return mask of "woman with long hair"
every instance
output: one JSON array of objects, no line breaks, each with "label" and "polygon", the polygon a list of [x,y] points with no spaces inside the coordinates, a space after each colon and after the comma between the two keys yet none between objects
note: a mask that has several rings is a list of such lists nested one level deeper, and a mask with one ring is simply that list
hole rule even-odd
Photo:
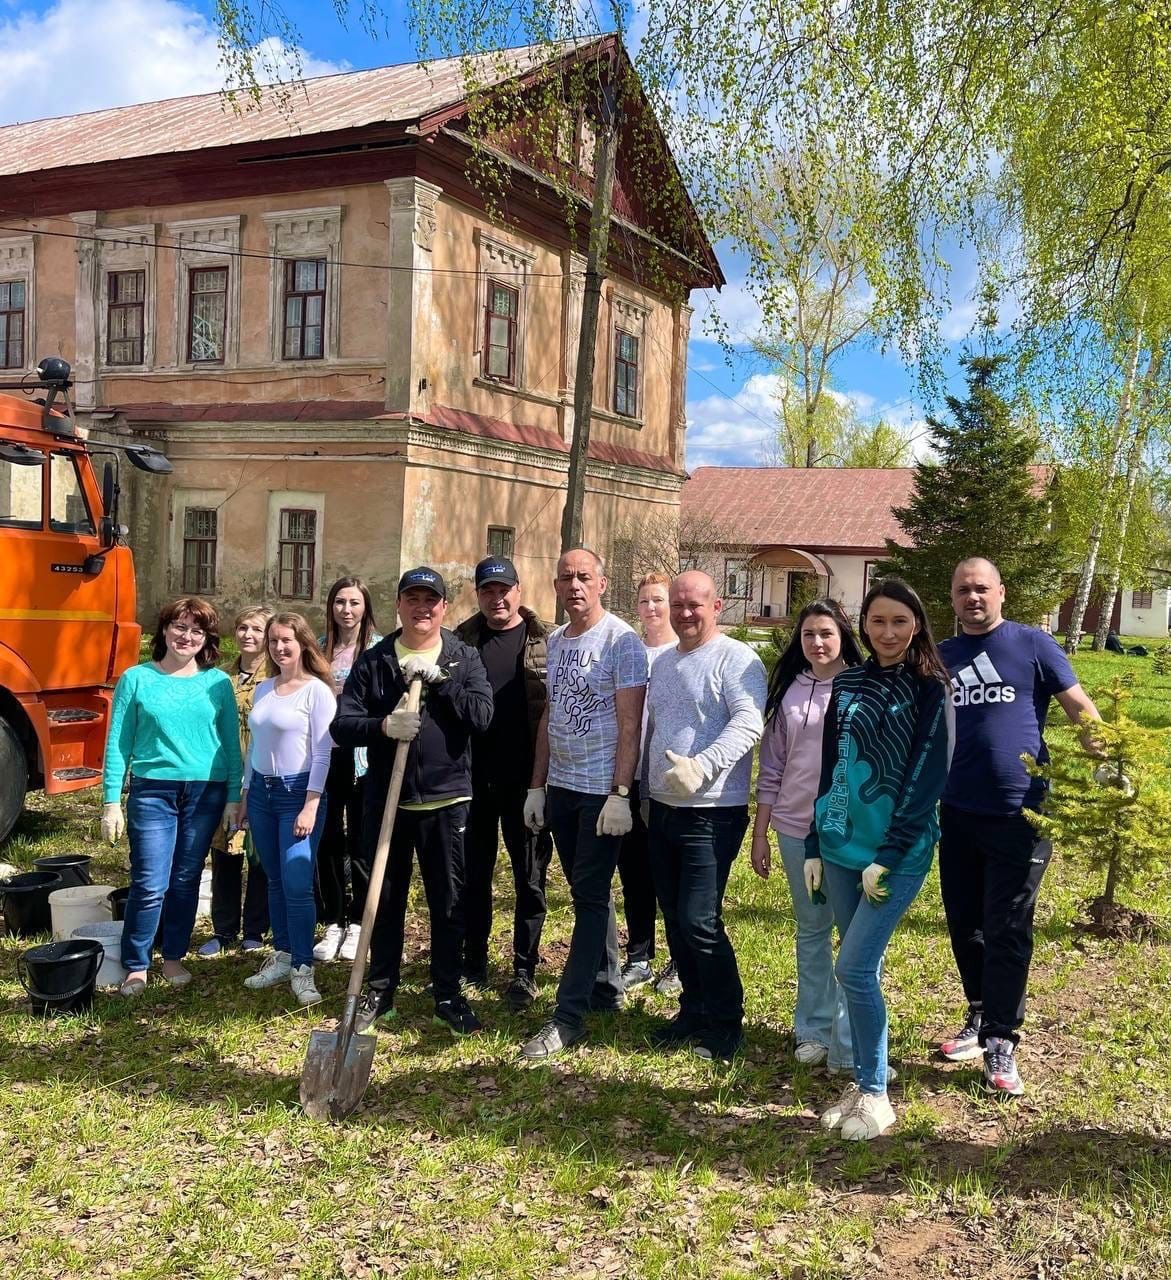
[{"label": "woman with long hair", "polygon": [[[366,748],[333,747],[325,787],[325,822],[316,859],[316,892],[319,915],[326,926],[324,935],[314,948],[314,958],[325,963],[338,957],[349,962],[355,958],[370,871],[362,855],[361,827],[363,806],[363,783],[367,768]],[[370,590],[362,579],[353,575],[340,577],[330,586],[326,602],[326,629],[320,643],[330,668],[335,696],[339,697],[357,657],[382,638],[377,630]]]},{"label": "woman with long hair", "polygon": [[314,925],[313,863],[325,816],[322,794],[329,765],[331,742],[328,730],[336,708],[332,672],[303,616],[285,611],[272,616],[266,630],[267,653],[277,673],[260,684],[249,717],[251,744],[244,772],[244,791],[250,829],[269,883],[269,908],[275,952],[262,969],[244,981],[249,988],[260,989],[288,981],[302,1006],[321,1000],[314,981],[313,958]]},{"label": "woman with long hair", "polygon": [[[161,923],[162,976],[171,986],[184,986],[192,976],[181,962],[189,947],[197,911],[200,879],[214,832],[222,822],[230,833],[238,827],[241,765],[237,711],[231,680],[217,668],[220,638],[217,611],[207,600],[189,595],[166,604],[160,612],[153,640],[152,661],[128,669],[116,685],[104,762],[102,836],[113,843],[126,829],[130,841],[130,882],[120,956],[128,973],[119,990],[129,998],[145,990],[152,946]],[[122,788],[130,775],[125,820],[121,805]]]},{"label": "woman with long hair", "polygon": [[[242,930],[242,951],[258,950],[268,929],[267,881],[248,832],[242,829],[230,835],[221,828],[213,839],[211,851],[211,913],[213,937],[197,950],[200,957],[211,957],[234,945]],[[233,626],[239,655],[222,667],[233,683],[238,714],[241,756],[246,757],[249,749],[248,718],[258,683],[269,673],[266,658],[265,631],[273,610],[264,604],[246,608],[237,615]]]},{"label": "woman with long hair", "polygon": [[826,1063],[831,1072],[853,1066],[849,1022],[845,1000],[834,976],[833,913],[821,891],[811,896],[805,889],[805,840],[810,828],[821,775],[822,733],[834,678],[840,672],[863,661],[860,645],[839,602],[824,597],[810,602],[799,613],[789,642],[772,670],[767,700],[756,793],[757,809],[750,852],[755,873],[767,880],[773,863],[769,829],[775,830],[796,919],[797,996],[795,1014],[796,1059],[807,1065]]},{"label": "woman with long hair", "polygon": [[896,1117],[887,1095],[887,1014],[880,981],[884,953],[897,925],[923,886],[939,834],[937,810],[947,773],[953,734],[948,678],[920,598],[903,580],[891,577],[876,582],[864,596],[859,623],[870,656],[863,666],[846,668],[835,676],[826,712],[820,778],[812,826],[806,840],[804,879],[810,897],[825,887],[841,940],[835,974],[848,1002],[855,1079],[821,1117],[821,1123],[849,1140],[870,1140],[892,1127]]}]

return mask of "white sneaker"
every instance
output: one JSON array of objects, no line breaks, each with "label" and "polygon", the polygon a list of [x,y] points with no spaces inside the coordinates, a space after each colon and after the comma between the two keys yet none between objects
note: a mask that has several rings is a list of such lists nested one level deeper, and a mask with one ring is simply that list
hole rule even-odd
[{"label": "white sneaker", "polygon": [[291,969],[290,982],[292,991],[301,1005],[305,1006],[320,1002],[321,996],[315,985],[314,976],[314,967],[310,964]]},{"label": "white sneaker", "polygon": [[895,1124],[896,1116],[885,1092],[881,1094],[861,1093],[855,1104],[853,1111],[843,1121],[841,1129],[842,1139],[850,1141],[867,1141],[882,1135]]},{"label": "white sneaker", "polygon": [[338,956],[342,961],[351,962],[355,960],[361,933],[361,925],[357,923],[351,923],[346,928],[345,933],[338,952]]},{"label": "white sneaker", "polygon": [[856,1083],[852,1082],[847,1085],[840,1098],[821,1113],[820,1122],[824,1128],[832,1130],[842,1125],[843,1121],[851,1115],[861,1095],[860,1091]]},{"label": "white sneaker", "polygon": [[327,963],[335,959],[338,954],[343,937],[343,928],[338,924],[334,923],[327,926],[325,933],[321,941],[316,944],[313,950],[314,959],[319,962]]},{"label": "white sneaker", "polygon": [[827,1046],[811,1041],[806,1041],[798,1044],[795,1051],[795,1057],[798,1062],[808,1065],[818,1065],[826,1061],[828,1054]]},{"label": "white sneaker", "polygon": [[291,971],[291,954],[287,952],[277,951],[268,960],[259,972],[245,979],[244,985],[250,989],[265,989],[282,983],[289,978]]}]

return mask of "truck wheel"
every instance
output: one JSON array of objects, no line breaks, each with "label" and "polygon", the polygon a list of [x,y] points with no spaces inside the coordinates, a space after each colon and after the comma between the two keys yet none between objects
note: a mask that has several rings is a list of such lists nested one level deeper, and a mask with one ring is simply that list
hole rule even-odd
[{"label": "truck wheel", "polygon": [[6,838],[23,810],[28,780],[28,764],[24,749],[19,737],[7,720],[0,717],[0,842]]}]

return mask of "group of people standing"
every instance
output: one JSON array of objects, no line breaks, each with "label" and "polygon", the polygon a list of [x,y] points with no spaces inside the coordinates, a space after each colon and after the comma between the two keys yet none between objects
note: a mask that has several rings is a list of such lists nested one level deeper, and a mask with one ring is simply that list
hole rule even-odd
[{"label": "group of people standing", "polygon": [[[236,941],[253,950],[270,922],[273,950],[248,987],[289,983],[301,1004],[318,1000],[313,963],[352,958],[396,749],[408,755],[357,1026],[362,1031],[395,1019],[412,867],[417,858],[428,908],[435,1023],[461,1036],[481,1029],[467,994],[487,988],[493,873],[502,839],[516,888],[508,1007],[519,1012],[535,1000],[549,865],[555,848],[569,888],[574,922],[551,1016],[519,1049],[525,1060],[552,1059],[586,1037],[589,1015],[621,1010],[629,990],[654,980],[656,909],[662,913],[670,960],[656,984],[679,995],[678,1012],[651,1032],[652,1044],[728,1062],[743,1044],[744,990],[722,913],[727,880],[748,828],[754,747],[761,744],[751,865],[769,877],[775,833],[797,920],[796,1059],[853,1076],[821,1121],[851,1140],[874,1138],[894,1124],[881,970],[890,938],[925,882],[937,844],[947,922],[968,1005],[963,1027],[940,1047],[954,1061],[983,1056],[986,1086],[1009,1096],[1023,1091],[1015,1059],[1032,947],[1032,916],[1049,849],[1022,813],[1044,797],[1019,760],[1024,751],[1043,761],[1045,711],[1054,695],[1074,721],[1098,715],[1051,636],[1002,618],[1004,590],[994,565],[976,558],[957,565],[951,589],[961,633],[937,646],[918,594],[897,578],[874,583],[860,607],[858,638],[837,601],[820,599],[804,607],[770,679],[754,649],[719,630],[722,600],[705,572],[647,576],[637,590],[644,637],[605,607],[605,563],[591,549],[575,548],[559,557],[554,587],[568,622],[550,632],[521,601],[521,580],[509,559],[488,557],[474,571],[478,611],[455,631],[446,629],[447,587],[426,565],[403,574],[396,597],[399,628],[380,638],[365,584],[347,577],[332,586],[320,644],[300,615],[248,609],[235,620],[240,658],[220,672],[215,609],[196,597],[168,604],[159,619],[151,662],[125,673],[116,690],[106,766],[103,834],[120,835],[125,776],[132,879],[123,944],[127,997],[145,989],[152,941],[161,944],[163,979],[183,986],[202,864],[213,842],[213,954]],[[619,872],[629,940],[622,965],[612,887]],[[419,711],[407,705],[412,680],[424,682]],[[241,919],[241,870],[250,865]]]}]

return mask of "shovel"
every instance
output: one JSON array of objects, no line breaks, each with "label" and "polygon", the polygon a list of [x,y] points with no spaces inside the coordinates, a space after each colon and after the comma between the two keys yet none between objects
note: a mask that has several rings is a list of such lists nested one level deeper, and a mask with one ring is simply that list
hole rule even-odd
[{"label": "shovel", "polygon": [[[341,1121],[355,1110],[368,1086],[376,1043],[375,1035],[353,1033],[368,956],[410,744],[401,741],[396,744],[394,763],[370,876],[359,941],[348,985],[344,1012],[335,1030],[313,1029],[300,1083],[299,1100],[307,1114],[318,1120]],[[419,711],[422,680],[418,676],[409,683],[407,710]]]}]

